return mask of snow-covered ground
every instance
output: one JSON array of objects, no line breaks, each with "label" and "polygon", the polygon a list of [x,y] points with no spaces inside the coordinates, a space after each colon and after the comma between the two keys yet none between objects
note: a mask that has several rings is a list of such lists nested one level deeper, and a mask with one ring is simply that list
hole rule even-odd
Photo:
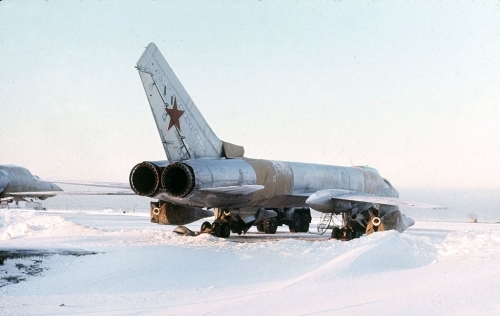
[{"label": "snow-covered ground", "polygon": [[[392,231],[373,234],[348,242],[342,242],[311,234],[290,234],[284,226],[270,239],[252,229],[246,236],[221,239],[205,234],[195,237],[179,236],[172,232],[174,227],[151,224],[147,213],[137,213],[68,211],[62,212],[0,210],[0,252],[29,253],[34,256],[7,259],[0,267],[0,315],[63,314],[156,315],[321,315],[365,313],[380,313],[384,315],[455,315],[500,314],[500,223],[462,223],[417,221],[416,225],[402,234]],[[200,222],[188,226],[196,231]]]}]

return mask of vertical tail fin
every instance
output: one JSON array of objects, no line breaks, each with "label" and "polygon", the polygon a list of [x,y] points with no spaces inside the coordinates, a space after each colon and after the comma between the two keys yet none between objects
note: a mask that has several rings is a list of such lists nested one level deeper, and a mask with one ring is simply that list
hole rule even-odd
[{"label": "vertical tail fin", "polygon": [[137,68],[143,84],[167,158],[170,162],[208,157],[217,158],[223,155],[222,141],[217,137],[203,117],[194,103],[154,43],[150,43],[137,63]]}]

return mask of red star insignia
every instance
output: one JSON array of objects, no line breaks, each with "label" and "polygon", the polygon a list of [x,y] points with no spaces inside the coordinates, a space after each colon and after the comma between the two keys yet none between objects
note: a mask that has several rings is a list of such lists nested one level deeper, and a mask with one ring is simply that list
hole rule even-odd
[{"label": "red star insignia", "polygon": [[165,108],[166,113],[170,116],[170,120],[169,125],[167,131],[168,131],[174,126],[176,126],[179,131],[181,131],[180,124],[180,118],[184,113],[186,111],[179,110],[177,105],[176,98],[174,98],[173,107],[174,108],[170,109],[166,107]]}]

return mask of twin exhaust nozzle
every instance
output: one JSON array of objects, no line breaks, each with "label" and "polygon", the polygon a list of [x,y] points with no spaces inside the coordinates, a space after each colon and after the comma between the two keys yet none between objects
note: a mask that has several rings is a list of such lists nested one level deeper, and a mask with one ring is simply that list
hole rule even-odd
[{"label": "twin exhaust nozzle", "polygon": [[192,169],[187,165],[182,163],[176,162],[170,164],[166,163],[159,163],[160,165],[150,162],[142,162],[132,168],[129,178],[130,185],[133,191],[138,195],[152,197],[157,194],[160,189],[163,189],[166,193],[176,197],[184,197],[192,191],[195,185],[195,178]]}]

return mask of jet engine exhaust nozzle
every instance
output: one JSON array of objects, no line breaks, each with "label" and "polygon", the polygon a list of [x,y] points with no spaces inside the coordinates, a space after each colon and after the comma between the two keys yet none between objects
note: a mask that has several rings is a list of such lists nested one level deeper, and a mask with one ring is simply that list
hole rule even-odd
[{"label": "jet engine exhaust nozzle", "polygon": [[149,162],[143,162],[136,165],[131,171],[129,178],[130,186],[135,193],[142,196],[146,196],[150,197],[154,196],[157,192],[159,188],[160,182],[159,172],[159,168],[153,164]]},{"label": "jet engine exhaust nozzle", "polygon": [[195,178],[193,172],[190,167],[182,163],[177,162],[170,164],[163,170],[161,178],[161,184],[163,189],[169,194],[175,197],[184,197],[190,193],[193,189],[195,184]]}]

